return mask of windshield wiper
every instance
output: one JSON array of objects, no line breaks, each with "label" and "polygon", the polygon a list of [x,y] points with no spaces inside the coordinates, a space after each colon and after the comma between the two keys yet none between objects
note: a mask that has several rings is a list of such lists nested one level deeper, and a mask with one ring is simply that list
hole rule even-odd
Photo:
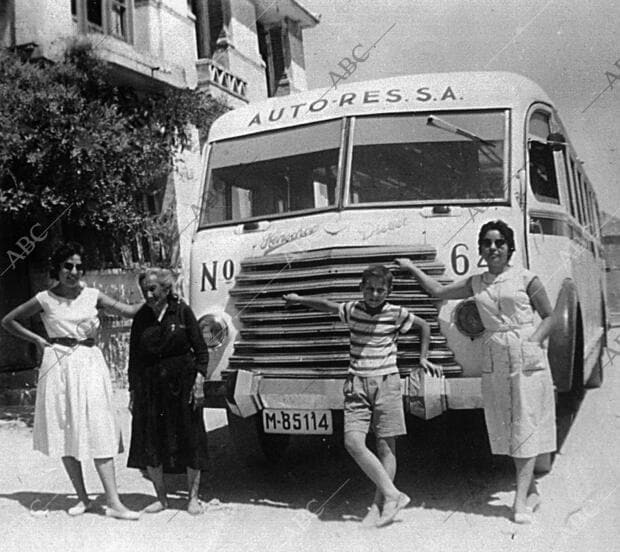
[{"label": "windshield wiper", "polygon": [[438,117],[430,114],[427,119],[427,125],[431,125],[455,134],[466,137],[472,140],[493,148],[495,148],[495,144],[482,138],[471,132],[451,124]]}]

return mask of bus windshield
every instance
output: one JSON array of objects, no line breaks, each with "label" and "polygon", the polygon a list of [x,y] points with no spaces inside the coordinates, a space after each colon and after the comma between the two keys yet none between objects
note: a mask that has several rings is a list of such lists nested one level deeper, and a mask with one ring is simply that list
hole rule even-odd
[{"label": "bus windshield", "polygon": [[342,121],[338,120],[219,142],[213,145],[209,160],[210,171],[209,186],[204,197],[201,224],[242,221],[253,218],[279,215],[297,211],[328,208],[336,205],[338,195],[336,191]]},{"label": "bus windshield", "polygon": [[344,207],[398,203],[417,204],[498,202],[507,201],[506,110],[469,112],[414,113],[360,116],[351,119],[352,150],[351,167],[346,197],[340,199],[338,176],[339,163],[344,154],[340,147],[344,118],[216,142],[211,146],[208,180],[203,200],[200,225],[231,223],[335,207],[343,200]]},{"label": "bus windshield", "polygon": [[412,202],[421,203],[461,203],[471,201],[504,201],[507,196],[504,146],[505,138],[505,112],[441,113],[440,119],[428,114],[383,115],[356,118],[353,136],[353,157],[348,202],[354,204]]}]

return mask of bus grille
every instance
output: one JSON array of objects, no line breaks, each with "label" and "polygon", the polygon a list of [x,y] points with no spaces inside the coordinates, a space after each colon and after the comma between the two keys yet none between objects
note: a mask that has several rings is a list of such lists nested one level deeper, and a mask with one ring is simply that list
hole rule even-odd
[{"label": "bus grille", "polygon": [[[241,270],[230,293],[238,311],[241,327],[226,373],[240,369],[255,371],[266,377],[341,377],[346,374],[349,364],[349,331],[336,315],[316,311],[300,305],[286,306],[282,294],[293,292],[303,295],[317,295],[338,302],[362,299],[359,287],[362,272],[368,265],[378,263],[395,270],[394,257],[409,257],[427,273],[444,283],[450,282],[441,278],[446,268],[436,261],[436,249],[424,246],[393,247],[377,246],[334,248],[248,258],[241,262]],[[430,360],[441,365],[447,378],[460,375],[462,371],[439,329],[437,318],[437,300],[430,297],[414,279],[396,275],[389,302],[407,307],[411,312],[429,322],[431,327]],[[398,337],[398,362],[400,373],[405,374],[419,365],[420,338],[419,332],[414,330]]]}]

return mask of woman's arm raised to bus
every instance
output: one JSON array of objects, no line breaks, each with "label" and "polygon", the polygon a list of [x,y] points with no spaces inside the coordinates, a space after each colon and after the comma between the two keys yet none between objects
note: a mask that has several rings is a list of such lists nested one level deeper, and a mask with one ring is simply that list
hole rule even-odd
[{"label": "woman's arm raised to bus", "polygon": [[298,303],[323,312],[334,313],[338,313],[339,308],[339,304],[319,297],[304,297],[294,293],[293,293],[283,295],[283,299],[288,303],[293,304]]},{"label": "woman's arm raised to bus", "polygon": [[422,286],[431,296],[446,300],[458,299],[462,299],[473,296],[473,292],[471,284],[471,278],[467,278],[447,285],[443,285],[417,267],[410,259],[404,258],[397,258],[395,261],[401,270],[408,272],[414,276]]}]

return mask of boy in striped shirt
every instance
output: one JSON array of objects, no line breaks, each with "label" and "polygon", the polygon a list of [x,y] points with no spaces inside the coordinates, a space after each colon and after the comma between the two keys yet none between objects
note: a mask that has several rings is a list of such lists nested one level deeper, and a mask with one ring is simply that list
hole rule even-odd
[{"label": "boy in striped shirt", "polygon": [[[345,447],[363,471],[376,485],[375,497],[368,513],[364,520],[364,525],[384,526],[392,522],[398,512],[410,502],[410,498],[393,484],[396,470],[395,437],[406,433],[399,372],[396,361],[398,335],[405,333],[415,326],[421,330],[420,363],[425,371],[433,372],[437,369],[427,360],[430,331],[428,323],[402,307],[390,304],[386,301],[392,289],[392,273],[383,265],[373,265],[364,270],[360,287],[364,301],[338,303],[317,297],[303,297],[294,293],[283,295],[287,303],[298,303],[324,312],[337,313],[350,330],[350,368],[344,387],[344,433]],[[366,445],[366,436],[371,425],[376,437],[377,457]]]}]

